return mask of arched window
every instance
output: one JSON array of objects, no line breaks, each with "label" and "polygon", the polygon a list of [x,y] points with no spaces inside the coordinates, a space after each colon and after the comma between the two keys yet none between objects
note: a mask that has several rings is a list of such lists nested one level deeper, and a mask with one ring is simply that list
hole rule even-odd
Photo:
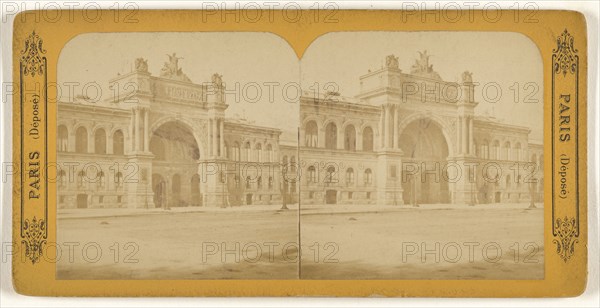
[{"label": "arched window", "polygon": [[513,160],[520,161],[521,159],[521,143],[516,143],[516,144],[513,151],[513,157],[512,155]]},{"label": "arched window", "polygon": [[123,183],[123,174],[121,172],[117,172],[115,175],[115,187],[117,188],[121,188]]},{"label": "arched window", "polygon": [[365,185],[371,185],[372,183],[372,170],[370,169],[366,169],[364,172],[364,181]]},{"label": "arched window", "polygon": [[88,140],[87,129],[84,127],[79,127],[76,131],[76,139],[75,141],[76,145],[76,149],[75,149],[77,153],[87,153],[88,151]]},{"label": "arched window", "polygon": [[94,150],[95,154],[106,154],[106,133],[104,129],[100,128],[101,129],[96,130],[94,137]]},{"label": "arched window", "polygon": [[268,144],[266,148],[266,161],[269,162],[273,162],[273,149],[271,144]]},{"label": "arched window", "polygon": [[274,184],[274,180],[272,176],[270,176],[268,180],[268,188],[271,189],[272,189]]},{"label": "arched window", "polygon": [[490,153],[491,159],[500,159],[500,154],[499,156],[500,150],[500,145],[498,140],[495,140],[492,145],[492,148]]},{"label": "arched window", "polygon": [[113,154],[118,155],[124,155],[124,136],[122,130],[118,130],[114,132],[113,137]]},{"label": "arched window", "polygon": [[356,150],[356,131],[354,126],[353,125],[349,125],[345,127],[344,138],[344,148],[345,150],[354,151]]},{"label": "arched window", "polygon": [[326,128],[325,143],[325,147],[328,149],[337,149],[337,128],[336,124],[332,122],[327,125]]},{"label": "arched window", "polygon": [[308,183],[317,183],[317,175],[315,166],[309,166],[307,170],[308,176]]},{"label": "arched window", "polygon": [[237,142],[235,142],[233,146],[233,160],[236,161],[240,161],[241,156],[240,155],[240,144]]},{"label": "arched window", "polygon": [[480,157],[485,159],[489,159],[490,158],[489,153],[489,142],[488,140],[484,140],[481,146]]},{"label": "arched window", "polygon": [[263,157],[262,156],[262,146],[259,142],[255,147],[255,153],[254,158],[256,162],[262,162]]},{"label": "arched window", "polygon": [[326,171],[325,182],[325,183],[329,184],[330,183],[337,183],[337,177],[336,168],[333,166],[329,166]]},{"label": "arched window", "polygon": [[103,188],[105,185],[105,176],[104,172],[100,170],[97,174],[97,185],[99,188]]},{"label": "arched window", "polygon": [[346,183],[347,185],[351,185],[354,184],[354,172],[353,168],[348,168],[346,172]]},{"label": "arched window", "polygon": [[365,127],[363,131],[363,137],[362,135],[363,141],[363,150],[366,151],[373,151],[374,146],[372,145],[374,144],[373,129],[370,127]]},{"label": "arched window", "polygon": [[67,126],[61,125],[58,127],[57,136],[57,151],[61,152],[65,152],[68,151],[68,131],[66,127]]},{"label": "arched window", "polygon": [[262,176],[258,176],[257,181],[257,187],[258,189],[262,189]]},{"label": "arched window", "polygon": [[318,145],[318,129],[317,125],[315,121],[310,121],[306,124],[305,131],[305,143],[306,147],[317,147]]},{"label": "arched window", "polygon": [[243,149],[242,156],[242,161],[249,161],[250,157],[250,151],[251,147],[250,142],[246,142]]},{"label": "arched window", "polygon": [[511,146],[510,142],[506,141],[503,147],[502,155],[501,159],[508,160],[510,160],[511,159],[510,154],[511,150]]},{"label": "arched window", "polygon": [[58,173],[57,178],[57,182],[59,187],[64,187],[66,183],[66,174],[65,170],[60,170]]},{"label": "arched window", "polygon": [[81,170],[78,174],[78,178],[77,182],[79,187],[80,187],[84,186],[86,174],[84,170]]}]

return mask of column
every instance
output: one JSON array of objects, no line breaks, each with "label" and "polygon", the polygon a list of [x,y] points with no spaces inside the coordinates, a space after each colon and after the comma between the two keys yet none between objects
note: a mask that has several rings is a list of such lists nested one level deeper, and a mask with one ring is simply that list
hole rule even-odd
[{"label": "column", "polygon": [[461,138],[462,132],[462,127],[461,125],[462,119],[460,116],[457,118],[456,127],[456,133],[457,131],[456,140],[456,155],[461,154],[462,148],[462,136]]},{"label": "column", "polygon": [[225,153],[224,138],[224,118],[221,118],[219,124],[220,122],[220,149],[221,157],[225,157]]},{"label": "column", "polygon": [[385,110],[383,104],[382,106],[380,115],[379,128],[379,148],[382,149],[384,148],[384,134]]},{"label": "column", "polygon": [[147,152],[149,151],[149,139],[148,122],[148,110],[149,112],[148,108],[144,108],[144,130],[143,134],[144,138],[144,151]]},{"label": "column", "polygon": [[467,119],[466,117],[462,117],[463,136],[462,151],[463,154],[467,154],[468,146],[468,141],[467,136],[468,132],[467,125]]},{"label": "column", "polygon": [[394,111],[393,130],[392,136],[393,140],[393,147],[394,149],[398,149],[399,145],[398,136],[399,138],[398,126],[399,114],[399,110],[398,106],[395,106]]},{"label": "column", "polygon": [[475,154],[474,145],[473,124],[473,116],[471,116],[467,119],[469,119],[469,151],[471,155],[473,155]]},{"label": "column", "polygon": [[213,130],[213,155],[216,156],[218,155],[218,151],[217,146],[218,146],[217,139],[217,119],[215,118],[212,122],[213,127],[212,132]]},{"label": "column", "polygon": [[130,152],[133,152],[134,148],[134,121],[135,113],[133,108],[132,110],[132,115],[130,119],[129,132],[129,145],[127,150]]},{"label": "column", "polygon": [[212,148],[213,142],[212,143],[213,135],[213,119],[209,119],[208,132],[208,156],[211,157],[212,157],[213,153],[213,146]]},{"label": "column", "polygon": [[139,110],[137,107],[133,110],[135,110],[135,114],[134,133],[135,138],[134,141],[134,151],[138,151],[139,149],[139,119],[140,113],[139,115]]},{"label": "column", "polygon": [[391,124],[391,109],[389,105],[386,105],[385,112],[386,123],[385,124],[385,148],[390,148],[391,145],[390,144]]}]

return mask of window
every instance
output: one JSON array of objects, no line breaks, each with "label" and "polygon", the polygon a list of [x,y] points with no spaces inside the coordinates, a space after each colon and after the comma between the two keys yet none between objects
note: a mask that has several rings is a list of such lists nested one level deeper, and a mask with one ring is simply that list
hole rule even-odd
[{"label": "window", "polygon": [[257,179],[257,187],[258,189],[262,189],[262,176],[259,176]]},{"label": "window", "polygon": [[122,196],[117,196],[117,203],[122,203]]},{"label": "window", "polygon": [[81,170],[78,174],[78,180],[77,182],[79,187],[85,186],[84,185],[84,179],[86,176],[86,175],[85,171]]},{"label": "window", "polygon": [[268,144],[266,148],[266,162],[273,162],[273,149],[271,144]]},{"label": "window", "polygon": [[511,179],[510,175],[507,175],[506,178],[506,188],[510,188],[511,186]]},{"label": "window", "polygon": [[113,154],[118,155],[124,155],[124,136],[122,130],[118,130],[114,132],[113,137]]},{"label": "window", "polygon": [[344,149],[350,151],[355,151],[356,149],[356,131],[354,126],[353,125],[349,125],[345,128],[344,139]]},{"label": "window", "polygon": [[318,147],[318,129],[317,125],[315,121],[311,121],[306,124],[305,131],[305,146],[308,147]]},{"label": "window", "polygon": [[274,184],[273,182],[274,180],[272,176],[270,176],[268,180],[268,188],[271,189],[272,189]]},{"label": "window", "polygon": [[240,161],[241,156],[240,155],[240,144],[237,142],[235,142],[233,146],[233,160],[236,161]]},{"label": "window", "polygon": [[500,159],[500,154],[499,156],[500,150],[500,145],[498,140],[495,140],[492,145],[490,156],[491,159]]},{"label": "window", "polygon": [[291,193],[295,193],[296,191],[296,182],[295,180],[291,180],[290,183],[290,191]]},{"label": "window", "polygon": [[57,151],[61,152],[65,152],[68,151],[68,132],[67,128],[63,125],[58,126],[57,139]]},{"label": "window", "polygon": [[60,196],[59,199],[59,203],[64,203],[65,201],[65,196]]},{"label": "window", "polygon": [[314,193],[315,192],[311,191],[309,193],[309,199],[314,199]]},{"label": "window", "polygon": [[512,155],[513,160],[520,161],[521,159],[521,144],[519,143],[517,143],[514,148],[513,153],[513,157]]},{"label": "window", "polygon": [[348,168],[346,172],[346,183],[347,185],[351,185],[354,184],[354,172],[353,168]]},{"label": "window", "polygon": [[250,189],[251,187],[251,178],[252,177],[248,176],[246,178],[246,189]]},{"label": "window", "polygon": [[501,159],[508,160],[512,159],[511,158],[510,153],[511,149],[511,145],[510,142],[506,141],[504,145],[502,151],[502,155]]},{"label": "window", "polygon": [[491,158],[489,156],[489,142],[488,140],[484,140],[481,146],[481,149],[479,154],[481,158],[487,159]]},{"label": "window", "polygon": [[363,131],[363,150],[366,151],[373,151],[374,145],[373,147],[374,140],[373,135],[373,129],[370,127],[365,127]]},{"label": "window", "polygon": [[366,198],[369,199],[371,199],[371,192],[367,192],[366,194]]},{"label": "window", "polygon": [[364,172],[364,181],[365,185],[371,185],[372,183],[372,173],[371,169],[366,169]]},{"label": "window", "polygon": [[337,127],[335,123],[330,123],[326,126],[325,147],[328,149],[337,149]]},{"label": "window", "polygon": [[104,129],[97,129],[94,135],[94,146],[95,144],[94,150],[95,154],[106,154],[106,141],[107,143],[106,137],[106,133]]},{"label": "window", "polygon": [[104,200],[104,196],[99,196],[98,201],[101,205],[102,204]]},{"label": "window", "polygon": [[76,147],[75,149],[77,153],[88,153],[88,142],[87,129],[84,127],[79,127],[76,131],[76,138],[75,143]]},{"label": "window", "polygon": [[349,200],[353,199],[353,192],[348,192],[348,198]]},{"label": "window", "polygon": [[58,172],[57,181],[59,187],[64,187],[66,182],[66,172],[64,170],[61,170]]},{"label": "window", "polygon": [[255,147],[255,153],[254,158],[256,162],[262,162],[262,146],[259,142]]},{"label": "window", "polygon": [[243,149],[242,156],[242,161],[249,161],[250,157],[249,158],[250,152],[251,147],[250,142],[246,142]]},{"label": "window", "polygon": [[121,172],[117,172],[115,175],[115,187],[118,188],[122,187],[123,180],[123,176]]},{"label": "window", "polygon": [[326,171],[325,183],[337,183],[337,179],[336,170],[334,166],[329,166]]},{"label": "window", "polygon": [[308,183],[317,183],[317,175],[315,166],[309,166],[307,171],[308,175]]},{"label": "window", "polygon": [[99,171],[97,174],[97,183],[99,188],[105,187],[104,186],[105,175],[103,171]]}]

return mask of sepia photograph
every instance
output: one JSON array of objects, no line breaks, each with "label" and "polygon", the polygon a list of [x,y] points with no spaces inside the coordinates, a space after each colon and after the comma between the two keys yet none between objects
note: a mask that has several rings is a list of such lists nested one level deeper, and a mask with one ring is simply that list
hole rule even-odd
[{"label": "sepia photograph", "polygon": [[544,279],[543,174],[543,76],[541,56],[535,44],[523,35],[515,33],[454,32],[337,32],[324,35],[315,40],[301,59],[302,84],[306,94],[300,100],[300,155],[303,171],[300,189],[302,247],[301,279]]},{"label": "sepia photograph", "polygon": [[57,240],[76,253],[57,262],[57,279],[536,279],[544,279],[544,210],[542,62],[537,46],[525,36],[516,33],[450,32],[333,32],[317,38],[299,60],[286,41],[273,33],[92,33],[76,36],[63,48],[58,65],[58,83],[66,87],[57,103]]},{"label": "sepia photograph", "polygon": [[72,85],[74,96],[62,95],[58,103],[57,140],[58,242],[73,246],[74,258],[62,258],[57,265],[57,278],[63,279],[298,279],[299,254],[298,229],[298,189],[292,174],[298,161],[297,143],[299,92],[297,58],[285,41],[272,33],[158,33],[86,34],[75,37],[63,49],[58,67],[58,83],[64,85]]}]

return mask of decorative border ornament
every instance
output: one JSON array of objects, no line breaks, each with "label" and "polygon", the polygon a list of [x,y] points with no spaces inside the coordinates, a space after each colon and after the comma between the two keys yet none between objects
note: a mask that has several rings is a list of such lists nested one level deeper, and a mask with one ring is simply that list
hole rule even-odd
[{"label": "decorative border ornament", "polygon": [[24,238],[21,243],[25,245],[25,256],[29,258],[34,265],[40,258],[43,254],[44,245],[46,244],[45,236],[46,230],[46,224],[43,219],[37,220],[35,216],[34,216],[31,222],[26,218],[23,224]]},{"label": "decorative border ornament", "polygon": [[557,39],[557,48],[552,50],[555,55],[556,53],[556,61],[553,66],[555,74],[562,73],[564,77],[568,72],[574,74],[577,70],[578,61],[576,61],[574,54],[578,52],[578,50],[574,48],[574,37],[570,35],[566,29]]},{"label": "decorative border ornament", "polygon": [[45,69],[45,63],[42,58],[40,54],[45,54],[46,52],[42,45],[43,41],[34,30],[25,41],[24,50],[21,51],[21,62],[23,65],[23,74],[26,76],[31,75],[33,78],[36,74],[40,75],[44,74]]},{"label": "decorative border ornament", "polygon": [[[553,69],[552,80],[552,166],[552,228],[553,242],[556,246],[556,251],[559,257],[566,263],[575,253],[575,244],[579,242],[580,231],[579,178],[579,60],[578,50],[574,46],[574,38],[566,29],[556,39],[557,48],[552,52],[552,65]],[[568,118],[572,126],[566,134],[563,129],[562,118]],[[556,174],[560,173],[560,177]]]},{"label": "decorative border ornament", "polygon": [[569,218],[565,215],[564,219],[559,218],[558,217],[554,223],[555,230],[559,239],[554,239],[553,241],[557,246],[557,252],[563,261],[566,262],[569,260],[574,253],[575,243],[580,242],[577,238],[577,223],[575,218]]},{"label": "decorative border ornament", "polygon": [[[48,154],[48,126],[47,59],[45,55],[46,51],[43,47],[43,39],[33,30],[24,41],[24,48],[20,53],[20,100],[19,104],[21,133],[19,148],[20,158],[20,203],[21,207],[20,216],[20,240],[25,252],[25,256],[34,264],[39,263],[42,259],[48,239],[48,178],[42,175],[43,166],[47,166]],[[30,138],[26,143],[24,137],[28,133]],[[27,91],[23,89],[34,89]],[[29,129],[33,127],[35,131]]]}]

